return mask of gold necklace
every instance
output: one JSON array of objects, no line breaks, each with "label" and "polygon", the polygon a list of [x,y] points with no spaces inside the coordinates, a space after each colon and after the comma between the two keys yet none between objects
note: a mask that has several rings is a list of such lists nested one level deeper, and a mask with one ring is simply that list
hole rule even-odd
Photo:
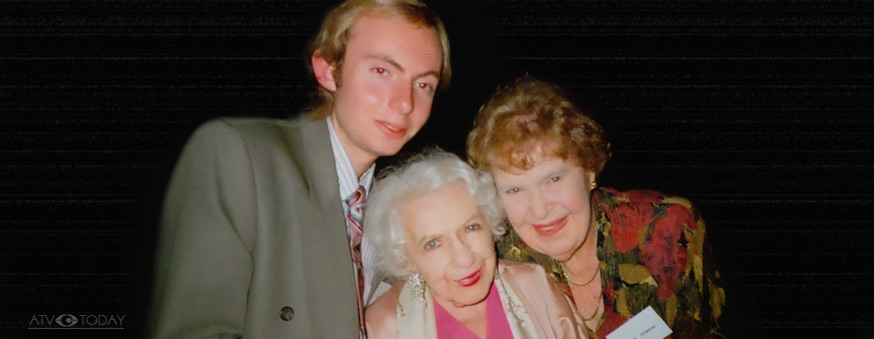
[{"label": "gold necklace", "polygon": [[592,315],[587,318],[581,315],[582,319],[584,322],[589,321],[595,318],[595,317],[603,304],[603,292],[601,292],[599,298],[596,308],[592,314]]},{"label": "gold necklace", "polygon": [[598,274],[600,270],[599,268],[594,269],[594,273],[589,280],[582,284],[572,281],[565,271],[563,272],[568,283],[576,286],[583,287],[588,285],[593,282],[595,278]]},{"label": "gold necklace", "polygon": [[[593,275],[586,282],[581,284],[573,281],[570,279],[566,272],[563,272],[568,283],[580,287],[584,287],[592,283],[598,275],[600,268],[596,268]],[[594,319],[603,304],[603,291],[599,293],[599,298],[594,311],[591,316],[587,317],[583,317],[581,313],[581,317],[584,322]]]}]

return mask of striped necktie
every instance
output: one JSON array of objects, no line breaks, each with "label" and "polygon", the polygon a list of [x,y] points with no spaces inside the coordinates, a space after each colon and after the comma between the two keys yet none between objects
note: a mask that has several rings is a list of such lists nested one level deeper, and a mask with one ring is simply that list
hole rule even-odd
[{"label": "striped necktie", "polygon": [[357,295],[358,303],[360,332],[362,339],[364,336],[363,308],[364,309],[362,292],[364,287],[361,250],[361,245],[363,233],[363,215],[362,206],[365,200],[366,195],[366,191],[364,187],[359,185],[356,191],[349,195],[344,201],[348,207],[346,215],[348,232],[350,243],[350,248],[354,265],[354,271],[356,278]]}]

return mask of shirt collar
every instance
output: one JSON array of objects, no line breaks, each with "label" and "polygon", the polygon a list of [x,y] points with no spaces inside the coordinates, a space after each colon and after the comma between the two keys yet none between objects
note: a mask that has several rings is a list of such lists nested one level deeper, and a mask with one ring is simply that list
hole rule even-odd
[{"label": "shirt collar", "polygon": [[356,178],[354,169],[348,156],[333,127],[330,115],[326,118],[332,147],[338,179],[340,198],[344,199],[357,189],[359,185],[363,185],[369,194],[375,170],[375,163],[370,166],[360,177]]}]

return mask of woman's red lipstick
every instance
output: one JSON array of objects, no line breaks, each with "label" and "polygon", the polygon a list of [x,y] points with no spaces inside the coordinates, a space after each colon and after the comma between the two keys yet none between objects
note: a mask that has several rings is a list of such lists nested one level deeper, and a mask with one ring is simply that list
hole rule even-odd
[{"label": "woman's red lipstick", "polygon": [[480,279],[482,275],[481,276],[482,269],[479,269],[469,275],[455,281],[464,287],[468,287],[473,285],[477,283]]},{"label": "woman's red lipstick", "polygon": [[542,236],[551,236],[561,231],[566,224],[569,216],[565,216],[565,217],[552,221],[546,224],[532,224],[532,225],[537,233]]}]

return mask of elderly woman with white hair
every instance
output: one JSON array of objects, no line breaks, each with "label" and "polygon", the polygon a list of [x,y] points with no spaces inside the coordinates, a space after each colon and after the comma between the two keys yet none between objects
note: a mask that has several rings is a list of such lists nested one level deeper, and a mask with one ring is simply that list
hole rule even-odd
[{"label": "elderly woman with white hair", "polygon": [[453,154],[437,149],[413,157],[403,166],[386,170],[370,195],[365,216],[365,235],[377,250],[375,254],[378,269],[395,281],[392,288],[366,309],[367,335],[372,338],[582,338],[586,336],[578,313],[568,297],[547,277],[544,269],[537,264],[506,262],[496,259],[494,243],[504,233],[502,205],[496,194],[494,182],[488,174],[473,169]]}]

